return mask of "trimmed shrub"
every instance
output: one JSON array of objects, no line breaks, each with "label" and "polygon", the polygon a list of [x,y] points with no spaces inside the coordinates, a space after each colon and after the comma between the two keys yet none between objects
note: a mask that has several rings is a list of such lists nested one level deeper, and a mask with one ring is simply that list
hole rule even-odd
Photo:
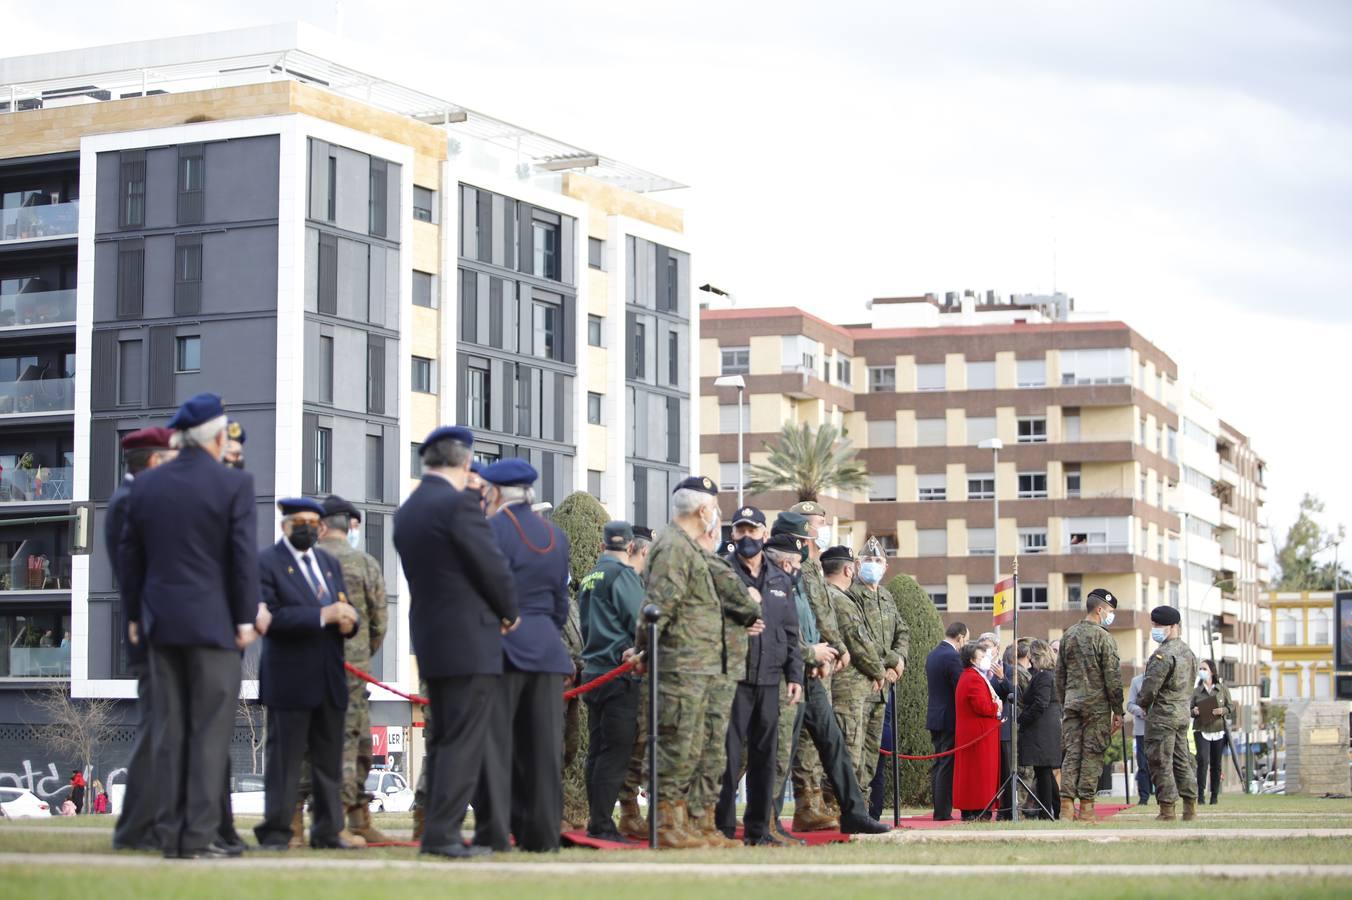
[{"label": "trimmed shrub", "polygon": [[[898,607],[900,614],[910,629],[909,653],[903,676],[897,686],[897,717],[899,736],[897,743],[900,752],[909,755],[922,755],[931,753],[933,749],[929,732],[925,726],[928,696],[925,668],[925,658],[944,636],[944,625],[941,617],[928,595],[912,577],[903,574],[893,577],[886,585]],[[900,764],[901,786],[901,802],[904,807],[922,807],[930,805],[930,776],[931,762],[902,760]],[[885,804],[890,810],[892,802],[892,781],[891,760],[884,762],[885,776]]]}]

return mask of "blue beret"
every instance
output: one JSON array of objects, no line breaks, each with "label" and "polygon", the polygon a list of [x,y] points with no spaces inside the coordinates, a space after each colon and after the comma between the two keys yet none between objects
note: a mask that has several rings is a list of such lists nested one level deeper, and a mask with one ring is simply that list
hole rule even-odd
[{"label": "blue beret", "polygon": [[484,468],[483,463],[476,459],[471,461],[470,470],[473,474],[482,475]]},{"label": "blue beret", "polygon": [[324,508],[317,500],[304,497],[294,497],[292,498],[282,498],[277,501],[277,506],[284,516],[288,516],[304,512],[312,512],[322,517],[326,514]]},{"label": "blue beret", "polygon": [[168,423],[168,427],[177,430],[188,430],[225,414],[221,399],[218,395],[210,393],[199,393],[183,403]]},{"label": "blue beret", "polygon": [[538,478],[538,472],[525,460],[518,458],[507,458],[493,463],[483,468],[481,476],[484,480],[494,485],[505,486],[532,485]]},{"label": "blue beret", "polygon": [[705,493],[713,496],[717,496],[718,490],[717,486],[708,476],[690,476],[679,483],[673,491],[685,489]]},{"label": "blue beret", "polygon": [[452,440],[471,447],[475,441],[471,429],[461,426],[441,426],[426,436],[424,443],[424,447],[443,440]]},{"label": "blue beret", "polygon": [[241,444],[245,444],[247,436],[244,428],[236,421],[232,420],[227,423],[227,437],[231,440],[237,441]]}]

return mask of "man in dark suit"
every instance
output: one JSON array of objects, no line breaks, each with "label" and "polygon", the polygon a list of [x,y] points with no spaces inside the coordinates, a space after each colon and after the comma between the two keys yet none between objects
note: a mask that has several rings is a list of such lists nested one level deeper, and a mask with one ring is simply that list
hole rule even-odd
[{"label": "man in dark suit", "polygon": [[[151,689],[145,642],[132,643],[128,640],[127,651],[130,668],[137,674],[138,721],[131,759],[128,764],[122,805],[113,834],[113,849],[158,849],[155,831],[156,806],[155,797],[155,775],[153,755]],[[136,476],[174,458],[178,454],[171,447],[173,432],[167,428],[147,428],[130,433],[120,441],[127,470],[124,478],[109,500],[105,515],[105,546],[116,584],[122,584],[118,575],[120,543],[126,519],[126,501]],[[122,612],[124,620],[129,620],[123,603]]]},{"label": "man in dark suit", "polygon": [[483,763],[491,707],[497,700],[497,682],[503,672],[502,636],[519,624],[510,571],[480,507],[478,495],[466,489],[474,434],[464,427],[446,426],[429,433],[420,451],[424,470],[421,482],[395,514],[393,539],[410,587],[410,632],[420,675],[427,681],[431,712],[427,741],[427,806],[421,852],[455,858],[490,854],[490,848],[465,847],[459,831]]},{"label": "man in dark suit", "polygon": [[[964,623],[954,622],[946,628],[945,637],[927,656],[925,668],[928,686],[928,700],[926,728],[930,731],[935,754],[954,750],[956,724],[955,691],[963,669],[958,650],[967,642],[968,630]],[[953,755],[949,754],[934,761],[931,773],[934,821],[952,820]]]},{"label": "man in dark suit", "polygon": [[332,555],[315,547],[324,510],[319,502],[304,497],[279,500],[284,538],[259,553],[261,596],[271,615],[260,657],[260,699],[267,708],[265,818],[254,830],[262,849],[286,850],[292,835],[292,813],[296,806],[302,762],[308,755],[312,776],[313,817],[310,844],[316,848],[356,848],[338,835],[344,824],[344,811],[340,802],[343,736],[348,693],[344,661],[344,638],[357,632],[357,611],[348,603],[341,565]]},{"label": "man in dark suit", "polygon": [[490,715],[488,747],[474,804],[476,819],[475,844],[503,851],[511,848],[510,837],[515,836],[517,849],[535,852],[558,850],[562,807],[563,678],[574,671],[562,634],[568,615],[569,542],[561,530],[532,511],[533,487],[539,473],[524,460],[510,457],[482,468],[490,528],[511,570],[510,588],[520,613],[520,627],[503,637],[503,672]]},{"label": "man in dark suit", "polygon": [[238,856],[238,848],[226,848],[213,839],[220,823],[220,790],[228,775],[228,752],[241,676],[240,652],[256,638],[254,621],[258,608],[257,532],[253,476],[220,464],[226,438],[226,417],[219,396],[201,393],[187,400],[169,422],[181,451],[175,459],[135,478],[126,501],[126,521],[120,546],[122,593],[131,642],[148,641],[154,723],[155,765],[161,784],[157,822],[160,843],[166,857]]}]

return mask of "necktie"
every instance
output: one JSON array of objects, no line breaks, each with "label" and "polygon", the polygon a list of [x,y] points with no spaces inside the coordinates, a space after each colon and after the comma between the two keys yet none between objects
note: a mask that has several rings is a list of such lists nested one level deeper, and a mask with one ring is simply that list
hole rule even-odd
[{"label": "necktie", "polygon": [[305,564],[307,572],[307,577],[317,598],[323,603],[326,601],[326,589],[323,580],[319,575],[315,566],[312,556],[307,555],[301,558]]}]

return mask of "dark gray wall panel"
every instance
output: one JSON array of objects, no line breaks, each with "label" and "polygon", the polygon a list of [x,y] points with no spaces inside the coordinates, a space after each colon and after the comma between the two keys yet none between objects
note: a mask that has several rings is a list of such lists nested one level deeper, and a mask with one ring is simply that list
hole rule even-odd
[{"label": "dark gray wall panel", "polygon": [[210,232],[203,235],[203,292],[202,309],[204,313],[275,311],[277,304],[277,267],[278,233],[275,225],[229,229],[223,232]]},{"label": "dark gray wall panel", "polygon": [[204,144],[205,160],[205,221],[211,223],[275,219],[278,214],[279,180],[279,139],[275,136],[261,136],[208,143]]},{"label": "dark gray wall panel", "polygon": [[175,146],[151,149],[146,152],[146,204],[145,227],[149,229],[176,227],[177,223],[177,180],[178,152]]}]

